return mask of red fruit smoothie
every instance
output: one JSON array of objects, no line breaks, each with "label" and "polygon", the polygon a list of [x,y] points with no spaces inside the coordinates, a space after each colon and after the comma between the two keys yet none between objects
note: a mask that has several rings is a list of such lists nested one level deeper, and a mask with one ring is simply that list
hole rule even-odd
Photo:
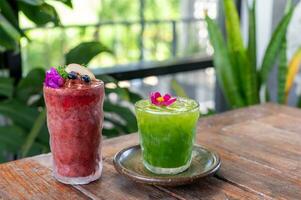
[{"label": "red fruit smoothie", "polygon": [[88,84],[78,80],[66,80],[62,88],[53,88],[44,86],[44,95],[47,111],[47,123],[50,135],[50,145],[54,163],[54,176],[61,182],[69,184],[84,184],[100,178],[102,167],[100,147],[101,141],[102,140],[101,133],[103,121],[103,112],[104,86],[103,82],[99,80],[93,80]]}]

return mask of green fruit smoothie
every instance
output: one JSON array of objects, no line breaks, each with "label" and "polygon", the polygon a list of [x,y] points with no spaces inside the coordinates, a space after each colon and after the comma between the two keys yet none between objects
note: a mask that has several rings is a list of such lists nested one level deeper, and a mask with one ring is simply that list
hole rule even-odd
[{"label": "green fruit smoothie", "polygon": [[135,105],[140,141],[142,149],[143,159],[144,164],[147,169],[155,173],[162,174],[174,174],[179,173],[185,170],[190,166],[192,155],[192,150],[194,142],[196,130],[196,126],[199,116],[199,107],[197,102],[191,99],[185,98],[177,98],[177,100],[172,104],[168,106],[158,106],[153,104],[148,100],[140,100]]}]

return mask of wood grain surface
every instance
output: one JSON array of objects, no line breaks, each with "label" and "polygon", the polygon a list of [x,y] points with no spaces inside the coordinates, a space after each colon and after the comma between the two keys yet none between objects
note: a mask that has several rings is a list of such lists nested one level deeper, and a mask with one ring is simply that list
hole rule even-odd
[{"label": "wood grain surface", "polygon": [[135,183],[119,175],[113,167],[112,159],[115,153],[124,148],[138,143],[138,134],[132,134],[104,141],[103,148],[104,169],[101,179],[88,185],[74,186],[65,185],[58,182],[51,176],[51,154],[41,155],[0,165],[0,199],[107,199],[112,200],[135,199],[179,199],[183,200],[206,199],[295,199],[301,199],[301,110],[273,104],[265,104],[228,112],[219,115],[203,118],[199,121],[196,143],[215,150],[220,154],[222,161],[221,168],[215,176],[204,179],[194,184],[177,187],[169,187],[151,186]]}]

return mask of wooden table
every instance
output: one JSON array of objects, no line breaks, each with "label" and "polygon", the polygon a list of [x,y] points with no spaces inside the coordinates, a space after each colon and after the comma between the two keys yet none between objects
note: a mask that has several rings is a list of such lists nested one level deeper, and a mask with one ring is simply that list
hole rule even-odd
[{"label": "wooden table", "polygon": [[301,199],[301,110],[273,104],[267,104],[228,112],[223,114],[201,119],[198,125],[197,143],[218,151],[222,159],[222,167],[215,176],[200,181],[196,184],[172,188],[137,184],[119,175],[115,170],[112,164],[112,156],[122,148],[138,143],[137,133],[104,141],[103,149],[104,163],[104,169],[101,179],[88,185],[76,186],[68,186],[55,181],[51,174],[51,155],[47,154],[16,161],[0,165],[0,199],[77,199],[107,199],[111,200],[128,199],[215,199]]}]

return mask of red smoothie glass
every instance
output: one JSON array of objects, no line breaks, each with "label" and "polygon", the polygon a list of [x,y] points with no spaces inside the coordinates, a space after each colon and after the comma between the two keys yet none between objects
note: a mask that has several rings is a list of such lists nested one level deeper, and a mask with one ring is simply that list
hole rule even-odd
[{"label": "red smoothie glass", "polygon": [[55,88],[49,87],[44,84],[44,95],[47,112],[47,123],[50,135],[50,145],[53,158],[53,172],[56,179],[61,182],[67,184],[86,184],[97,179],[101,176],[102,166],[101,150],[100,146],[102,141],[102,137],[101,133],[102,129],[103,117],[104,83],[98,79],[92,80],[88,84],[80,80],[66,80],[60,88]]}]

